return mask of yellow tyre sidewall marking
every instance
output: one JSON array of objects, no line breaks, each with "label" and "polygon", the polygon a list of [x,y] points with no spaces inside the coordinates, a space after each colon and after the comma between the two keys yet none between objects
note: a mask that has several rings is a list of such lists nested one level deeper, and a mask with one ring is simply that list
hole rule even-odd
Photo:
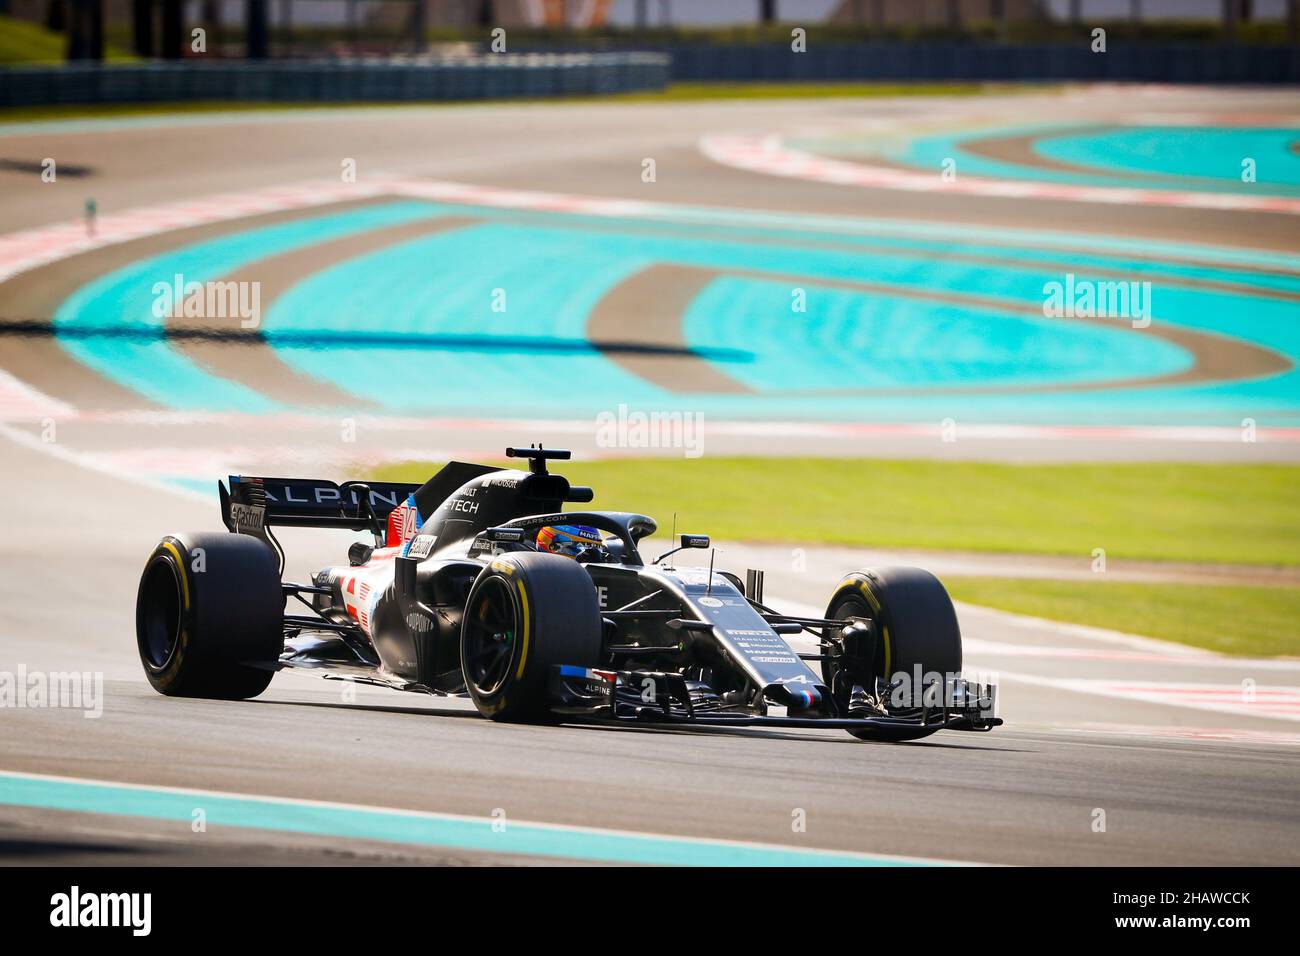
[{"label": "yellow tyre sidewall marking", "polygon": [[880,623],[881,634],[884,645],[884,676],[888,682],[892,674],[892,643],[888,627],[880,621],[881,609],[881,604],[871,589],[867,580],[862,578],[853,578],[852,581],[863,594],[876,616],[876,620]]},{"label": "yellow tyre sidewall marking", "polygon": [[170,675],[179,671],[188,647],[188,616],[191,606],[191,601],[187,569],[180,550],[169,540],[164,540],[159,547],[169,552],[175,560],[182,590],[184,609],[186,613],[182,616],[180,631],[177,638],[177,646],[171,660],[163,671],[163,675]]},{"label": "yellow tyre sidewall marking", "polygon": [[523,633],[520,659],[516,674],[517,679],[523,678],[529,650],[530,626],[530,616],[528,600],[522,581],[515,581],[521,604],[522,629]]},{"label": "yellow tyre sidewall marking", "polygon": [[188,577],[185,566],[184,560],[180,552],[171,541],[164,541],[161,546],[169,551],[175,559],[177,563],[183,594],[183,599],[184,607],[187,612],[190,608],[190,595],[188,583]]}]

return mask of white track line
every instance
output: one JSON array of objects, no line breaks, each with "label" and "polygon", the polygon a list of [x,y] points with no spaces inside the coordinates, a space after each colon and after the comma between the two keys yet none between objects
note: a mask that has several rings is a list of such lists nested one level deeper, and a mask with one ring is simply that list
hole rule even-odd
[{"label": "white track line", "polygon": [[1255,686],[1248,689],[1241,685],[1215,684],[1168,683],[1153,681],[1117,681],[1113,680],[1057,678],[998,669],[997,673],[1000,679],[1060,690],[1116,699],[1257,718],[1300,722],[1300,688]]},{"label": "white track line", "polygon": [[1300,214],[1300,199],[1232,193],[1213,193],[1002,180],[963,176],[948,182],[941,179],[939,170],[930,173],[855,163],[814,154],[787,146],[780,136],[770,135],[716,135],[702,137],[698,147],[705,156],[719,164],[762,174],[854,187],[1020,199],[1042,199],[1120,205],[1159,206]]},{"label": "white track line", "polygon": [[[24,391],[8,400],[0,379],[0,422],[32,422],[48,417],[71,422],[158,426],[198,426],[205,425],[264,426],[291,430],[309,427],[338,428],[338,415],[304,412],[257,414],[165,409],[132,409],[112,411],[76,410],[19,382]],[[1031,441],[1074,442],[1101,441],[1242,444],[1242,430],[1234,426],[1054,426],[967,423],[959,426],[962,441]],[[902,438],[942,441],[942,423],[867,423],[803,421],[717,420],[707,422],[709,435],[776,439],[843,438],[847,439]],[[401,415],[352,415],[359,427],[381,431],[415,430],[426,433],[454,431],[479,433],[485,429],[544,430],[552,434],[595,435],[596,419],[455,419]],[[1300,443],[1300,427],[1262,427],[1255,430],[1255,443],[1280,444]]]},{"label": "white track line", "polygon": [[[974,667],[966,660],[968,676],[978,671],[979,679],[995,683],[1005,680],[1090,695],[1266,719],[1300,721],[1300,687],[1234,683],[1209,683],[1060,678],[990,667]],[[1071,625],[958,602],[959,615],[975,611],[991,620],[1004,620],[1008,626],[1026,625],[1139,648],[1138,659],[1182,667],[1191,666],[1240,670],[1300,670],[1300,661],[1237,658],[1135,635]],[[1080,659],[1097,659],[1097,648],[1006,644],[964,638],[965,649],[972,655],[1007,656],[1034,658],[1076,656]],[[802,616],[820,617],[825,610],[802,602],[773,599],[767,603],[779,610]]]}]

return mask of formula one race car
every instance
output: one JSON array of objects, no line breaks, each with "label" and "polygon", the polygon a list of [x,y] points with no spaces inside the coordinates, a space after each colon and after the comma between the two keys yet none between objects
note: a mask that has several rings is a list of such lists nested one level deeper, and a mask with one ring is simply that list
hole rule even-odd
[{"label": "formula one race car", "polygon": [[[147,561],[137,597],[137,648],[150,683],[163,694],[231,699],[256,697],[282,667],[319,671],[323,676],[439,695],[468,695],[482,714],[499,721],[611,720],[680,724],[843,728],[861,739],[899,741],[947,730],[984,731],[996,726],[993,686],[963,680],[961,639],[953,606],[942,584],[927,572],[912,567],[853,572],[836,585],[823,619],[782,614],[763,604],[763,573],[749,570],[745,580],[722,570],[672,565],[672,554],[711,546],[707,535],[686,534],[651,562],[640,551],[657,524],[639,513],[560,510],[565,503],[590,503],[594,493],[548,471],[547,461],[570,458],[569,451],[507,448],[507,457],[528,459],[528,472],[452,461],[424,484],[234,477],[219,488],[223,521],[230,533],[169,534]],[[374,544],[354,542],[345,565],[323,568],[306,585],[281,581],[285,556],[272,530],[277,527],[337,528],[373,532]],[[816,639],[800,654],[785,639],[802,631]],[[304,604],[301,613],[285,613],[289,598]]]}]

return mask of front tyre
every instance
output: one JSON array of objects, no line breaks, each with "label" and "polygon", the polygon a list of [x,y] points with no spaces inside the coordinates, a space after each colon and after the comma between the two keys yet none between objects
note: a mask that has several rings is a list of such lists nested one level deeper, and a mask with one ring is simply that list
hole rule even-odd
[{"label": "front tyre", "polygon": [[257,696],[268,687],[274,671],[254,664],[274,665],[282,651],[284,599],[276,557],[268,545],[252,536],[226,533],[191,533],[163,537],[148,559],[139,585],[136,613],[137,644],[141,661],[150,684],[164,695],[224,699],[243,699]]},{"label": "front tyre", "polygon": [[563,664],[585,667],[598,665],[602,646],[602,620],[595,589],[589,574],[571,558],[545,553],[524,552],[501,555],[480,573],[469,593],[462,625],[461,656],[466,687],[479,712],[491,719],[508,722],[540,722],[550,717],[548,681],[551,666]]},{"label": "front tyre", "polygon": [[[875,625],[875,644],[853,660],[857,671],[851,674],[834,656],[822,661],[822,676],[842,707],[846,706],[852,683],[858,683],[872,693],[876,677],[892,680],[900,674],[913,684],[919,671],[925,681],[937,674],[943,683],[960,674],[963,660],[961,637],[955,609],[944,585],[931,573],[919,568],[893,567],[852,572],[841,581],[829,602],[825,616],[830,619],[857,617],[870,619]],[[872,739],[868,734],[850,730],[856,736]],[[854,648],[845,647],[852,656]]]}]

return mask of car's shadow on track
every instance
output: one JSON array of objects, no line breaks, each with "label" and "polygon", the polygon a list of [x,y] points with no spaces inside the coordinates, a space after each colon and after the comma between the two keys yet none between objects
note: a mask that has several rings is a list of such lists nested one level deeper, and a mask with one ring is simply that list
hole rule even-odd
[{"label": "car's shadow on track", "polygon": [[643,733],[692,737],[711,736],[738,737],[759,740],[793,741],[807,743],[813,742],[838,745],[862,746],[874,743],[895,747],[919,747],[981,751],[1020,752],[1004,747],[994,747],[971,744],[945,743],[933,739],[899,742],[872,742],[859,740],[841,731],[829,730],[814,734],[801,734],[762,728],[732,728],[713,726],[688,727],[660,726],[649,724],[617,724],[595,721],[588,723],[574,722],[563,726],[580,729],[621,733]]},{"label": "car's shadow on track", "polygon": [[96,858],[99,863],[107,862],[119,865],[130,864],[128,857],[139,855],[145,851],[135,847],[98,842],[93,842],[61,837],[37,838],[0,837],[0,857],[8,864],[47,862],[58,863],[71,857],[84,858]]},{"label": "car's shadow on track", "polygon": [[324,708],[334,710],[353,711],[439,717],[470,718],[479,720],[483,719],[476,711],[433,708],[424,708],[390,705],[316,701],[259,699],[253,702],[259,705]]},{"label": "car's shadow on track", "polygon": [[[939,741],[932,738],[918,741],[888,742],[861,741],[845,733],[800,734],[759,728],[705,726],[687,727],[626,723],[563,721],[553,725],[578,730],[605,732],[696,737],[709,736],[737,737],[758,740],[768,740],[859,746],[875,743],[882,746],[1014,753],[1027,752],[1014,748]],[[355,711],[434,717],[447,717],[488,721],[474,710],[410,707],[393,705],[294,700],[260,699],[255,702],[264,705],[323,708],[332,710]]]}]

